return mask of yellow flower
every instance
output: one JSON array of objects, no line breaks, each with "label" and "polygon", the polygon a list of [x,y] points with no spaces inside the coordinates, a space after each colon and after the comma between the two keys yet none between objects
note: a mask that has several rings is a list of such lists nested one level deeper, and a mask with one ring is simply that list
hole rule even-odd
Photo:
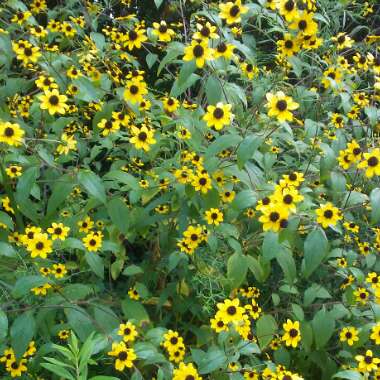
[{"label": "yellow flower", "polygon": [[208,127],[212,127],[217,130],[221,130],[225,126],[230,124],[232,119],[234,115],[231,112],[232,105],[219,102],[216,106],[210,105],[207,107],[207,113],[203,116],[203,120],[206,121]]},{"label": "yellow flower", "polygon": [[219,6],[220,11],[219,16],[220,18],[225,19],[228,25],[239,23],[241,22],[241,15],[242,15],[248,12],[248,7],[244,6],[241,4],[241,0],[237,0],[234,2],[220,3]]},{"label": "yellow flower", "polygon": [[353,294],[355,295],[355,300],[363,305],[367,303],[369,297],[369,293],[366,289],[362,287],[358,287],[354,292]]},{"label": "yellow flower", "polygon": [[213,49],[208,47],[208,40],[192,40],[190,46],[185,47],[183,61],[190,61],[195,60],[197,68],[202,68],[205,64],[206,61],[213,59]]},{"label": "yellow flower", "polygon": [[40,285],[42,286],[32,288],[31,291],[36,295],[46,296],[47,294],[47,290],[53,287],[49,284],[47,283],[43,285]]},{"label": "yellow flower", "polygon": [[133,342],[137,336],[138,334],[136,328],[132,323],[128,321],[126,324],[120,324],[118,332],[118,335],[123,337],[123,341],[126,342]]},{"label": "yellow flower", "polygon": [[341,32],[336,35],[336,36],[331,38],[332,41],[336,43],[339,50],[345,49],[347,48],[351,48],[354,42],[354,40],[352,39],[344,33]]},{"label": "yellow flower", "polygon": [[309,13],[304,11],[302,14],[298,14],[293,20],[293,21],[289,26],[290,29],[297,29],[302,33],[308,35],[313,35],[317,33],[318,25],[313,19],[313,13]]},{"label": "yellow flower", "polygon": [[147,37],[145,33],[145,29],[141,28],[136,28],[127,32],[127,33],[125,37],[124,46],[128,48],[130,52],[131,51],[135,48],[140,49],[142,45],[143,42],[147,41]]},{"label": "yellow flower", "polygon": [[377,369],[380,362],[380,359],[373,357],[373,353],[371,350],[367,350],[365,354],[366,355],[356,355],[355,358],[357,362],[358,360],[358,370],[366,373]]},{"label": "yellow flower", "polygon": [[212,187],[211,179],[208,173],[206,172],[198,172],[195,174],[193,174],[191,183],[195,190],[198,191],[203,192],[201,193],[206,194]]},{"label": "yellow flower", "polygon": [[77,148],[77,142],[74,137],[73,135],[69,135],[65,133],[64,132],[61,136],[61,140],[63,143],[64,144],[59,144],[56,149],[57,153],[62,155],[62,154],[66,155],[72,150],[76,150]]},{"label": "yellow flower", "polygon": [[344,327],[341,331],[339,337],[339,338],[341,342],[347,342],[348,345],[351,346],[356,342],[359,340],[358,334],[358,330],[354,327]]},{"label": "yellow flower", "polygon": [[200,40],[207,39],[205,40],[212,39],[216,39],[220,36],[216,33],[216,27],[210,24],[210,22],[207,22],[203,25],[198,23],[196,26],[197,30],[194,34],[192,38],[194,40]]},{"label": "yellow flower", "polygon": [[53,267],[52,272],[56,279],[62,278],[67,274],[67,270],[65,265],[63,264],[53,264]]},{"label": "yellow flower", "polygon": [[65,240],[70,230],[70,227],[64,226],[63,223],[55,223],[53,222],[51,227],[47,229],[47,232],[51,234],[53,240],[59,239],[63,241],[64,240]]},{"label": "yellow flower", "polygon": [[240,306],[240,300],[237,298],[231,299],[233,300],[227,299],[223,301],[225,302],[219,303],[217,305],[218,311],[216,314],[215,318],[220,318],[224,323],[228,325],[230,322],[234,322],[243,320],[243,315],[245,311],[245,309],[244,308]]},{"label": "yellow flower", "polygon": [[18,361],[14,358],[6,362],[6,371],[11,374],[12,377],[21,377],[23,372],[27,372],[27,368],[25,364],[27,363],[27,359],[22,359]]},{"label": "yellow flower", "polygon": [[108,120],[104,118],[97,124],[97,128],[102,129],[102,133],[101,131],[102,136],[106,136],[110,134],[111,133],[118,131],[120,128],[120,123],[116,120]]},{"label": "yellow flower", "polygon": [[341,71],[336,68],[329,68],[323,72],[323,77],[321,81],[323,85],[326,89],[330,87],[332,82],[330,81],[334,81],[336,83],[340,83],[342,79],[342,75]]},{"label": "yellow flower", "polygon": [[181,362],[179,365],[178,369],[174,369],[173,372],[173,376],[172,380],[184,380],[188,379],[195,380],[202,380],[202,377],[200,377],[196,369],[192,363],[184,364],[186,363]]},{"label": "yellow flower", "polygon": [[289,210],[281,204],[272,204],[272,203],[267,206],[261,208],[262,216],[260,216],[259,220],[263,225],[263,230],[266,231],[271,230],[277,232],[282,228],[286,228],[288,224]]},{"label": "yellow flower", "polygon": [[70,331],[68,330],[60,330],[57,335],[58,335],[58,337],[62,340],[66,340],[68,339],[70,335]]},{"label": "yellow flower", "polygon": [[282,324],[285,331],[285,333],[282,337],[282,341],[284,341],[286,345],[287,346],[291,346],[294,348],[296,348],[298,344],[301,340],[300,325],[298,321],[294,321],[294,322],[289,319],[287,319],[286,323]]},{"label": "yellow flower", "polygon": [[300,50],[300,42],[299,40],[288,33],[286,33],[283,40],[281,40],[277,41],[277,46],[280,53],[282,57],[290,57],[292,56]]},{"label": "yellow flower", "polygon": [[55,113],[65,114],[66,110],[68,107],[66,103],[67,99],[67,95],[60,95],[57,89],[52,89],[54,90],[46,90],[43,95],[39,96],[39,100],[41,101],[40,108],[44,110],[48,110],[49,114],[52,115],[57,114]]},{"label": "yellow flower", "polygon": [[112,351],[108,352],[108,355],[116,357],[115,364],[115,369],[119,371],[123,371],[126,368],[132,368],[133,364],[137,357],[134,350],[131,348],[127,348],[127,347],[124,342],[120,342],[118,343],[112,343]]},{"label": "yellow flower", "polygon": [[94,224],[94,223],[91,219],[91,218],[87,216],[84,220],[79,221],[77,224],[79,227],[79,232],[81,232],[88,233],[92,228]]},{"label": "yellow flower", "polygon": [[222,221],[223,223],[223,213],[219,210],[215,208],[211,208],[205,212],[205,218],[208,224],[210,224],[219,225]]},{"label": "yellow flower", "polygon": [[155,144],[156,142],[155,138],[154,137],[154,131],[146,126],[144,125],[140,128],[133,126],[131,129],[132,136],[129,141],[134,145],[136,149],[143,149],[144,151],[148,151],[150,150],[150,146]]},{"label": "yellow flower", "polygon": [[0,142],[3,142],[11,146],[20,146],[24,140],[23,139],[24,134],[25,132],[20,128],[19,124],[7,122],[1,122],[0,120]]},{"label": "yellow flower", "polygon": [[128,292],[129,297],[134,300],[139,300],[140,296],[135,288],[133,287],[134,288],[130,288]]},{"label": "yellow flower", "polygon": [[373,340],[376,345],[380,345],[380,324],[379,322],[373,326],[371,330],[371,332],[370,339]]},{"label": "yellow flower", "polygon": [[22,172],[22,167],[17,165],[9,165],[6,169],[6,174],[11,178],[15,178],[21,176]]},{"label": "yellow flower", "polygon": [[163,106],[165,111],[169,113],[173,113],[174,112],[178,109],[180,104],[178,100],[172,97],[165,97],[163,100]]},{"label": "yellow flower", "polygon": [[278,91],[276,94],[268,93],[266,95],[266,99],[268,100],[267,107],[269,108],[268,115],[272,117],[276,117],[278,121],[282,122],[287,121],[293,121],[293,116],[292,111],[298,108],[299,104],[293,101],[291,97],[285,95],[282,91]]},{"label": "yellow flower", "polygon": [[124,100],[133,103],[141,103],[144,99],[144,95],[148,94],[147,86],[145,82],[137,78],[133,78],[129,80],[128,80],[126,84],[126,87],[124,93]]},{"label": "yellow flower", "polygon": [[170,29],[167,25],[165,21],[162,20],[160,23],[154,22],[153,25],[154,30],[153,28],[152,34],[157,36],[158,37],[158,41],[165,42],[170,42],[172,38],[175,34],[174,30]]},{"label": "yellow flower", "polygon": [[277,7],[278,7],[279,11],[280,14],[284,17],[287,22],[290,22],[294,20],[298,15],[298,11],[296,1],[292,0],[279,0]]},{"label": "yellow flower", "polygon": [[58,85],[53,77],[43,76],[45,75],[40,75],[38,79],[35,82],[36,86],[44,91],[50,90],[53,89],[58,89]]},{"label": "yellow flower", "polygon": [[376,148],[371,151],[363,154],[364,158],[357,166],[360,169],[365,169],[365,173],[366,177],[371,178],[376,175],[376,177],[380,175],[380,148]]},{"label": "yellow flower", "polygon": [[91,252],[95,252],[99,250],[102,246],[102,240],[103,234],[100,232],[90,232],[82,239],[83,243],[87,250]]},{"label": "yellow flower", "polygon": [[26,249],[31,253],[31,258],[40,257],[46,259],[48,254],[49,254],[53,251],[52,246],[52,241],[48,239],[48,235],[46,233],[38,232],[33,234],[34,235],[32,239],[28,241]]},{"label": "yellow flower", "polygon": [[335,226],[340,219],[341,221],[342,217],[341,212],[330,202],[327,203],[322,205],[316,211],[317,218],[317,222],[322,225],[323,228],[327,228],[330,226]]}]

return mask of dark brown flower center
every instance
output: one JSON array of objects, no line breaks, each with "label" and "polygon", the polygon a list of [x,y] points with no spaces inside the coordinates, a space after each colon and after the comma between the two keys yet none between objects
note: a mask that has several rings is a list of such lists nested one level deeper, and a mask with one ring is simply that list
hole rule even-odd
[{"label": "dark brown flower center", "polygon": [[286,110],[287,108],[287,104],[286,100],[279,100],[278,102],[277,100],[276,106],[278,110],[282,112]]},{"label": "dark brown flower center", "polygon": [[4,133],[5,136],[8,137],[12,137],[15,133],[14,129],[10,127],[6,127]]},{"label": "dark brown flower center", "polygon": [[59,103],[59,99],[58,96],[54,95],[52,95],[51,97],[50,95],[49,102],[50,104],[55,106],[56,105]]},{"label": "dark brown flower center", "polygon": [[379,163],[379,161],[377,157],[373,156],[369,158],[368,161],[367,160],[369,166],[374,167],[378,165]]},{"label": "dark brown flower center", "polygon": [[292,328],[291,330],[290,328],[289,335],[293,338],[295,337],[298,336],[298,330],[294,328]]},{"label": "dark brown flower center", "polygon": [[236,17],[240,12],[240,8],[239,6],[235,4],[235,5],[232,6],[230,10],[230,12],[229,12],[232,17]]},{"label": "dark brown flower center", "polygon": [[200,45],[199,44],[197,45],[193,48],[193,55],[197,58],[202,57],[204,53],[204,48]]},{"label": "dark brown flower center", "polygon": [[274,211],[275,212],[271,212],[269,218],[271,222],[275,222],[280,218],[280,214],[278,212]]},{"label": "dark brown flower center", "polygon": [[213,114],[214,118],[219,119],[221,119],[224,115],[224,110],[218,107],[213,111]]},{"label": "dark brown flower center", "polygon": [[328,210],[324,211],[324,217],[328,219],[331,219],[333,216],[333,212],[331,210]]}]

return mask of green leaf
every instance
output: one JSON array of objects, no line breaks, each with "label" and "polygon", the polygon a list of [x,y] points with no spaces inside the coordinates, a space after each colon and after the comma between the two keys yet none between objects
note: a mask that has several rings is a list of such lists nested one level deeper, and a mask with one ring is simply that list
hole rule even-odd
[{"label": "green leaf", "polygon": [[257,196],[255,192],[251,190],[243,190],[238,193],[231,204],[231,208],[232,207],[238,210],[242,210],[252,206],[256,204],[257,200]]},{"label": "green leaf", "polygon": [[284,273],[284,275],[286,280],[289,284],[293,284],[295,280],[297,275],[296,266],[294,259],[290,250],[286,249],[280,249],[276,256],[277,261]]},{"label": "green leaf", "polygon": [[247,266],[245,256],[237,252],[230,256],[227,263],[227,277],[230,281],[232,288],[237,288],[245,281],[247,273]]},{"label": "green leaf", "polygon": [[157,9],[160,7],[163,2],[163,0],[154,0],[154,2],[156,6]]},{"label": "green leaf", "polygon": [[7,316],[3,310],[1,308],[0,311],[0,342],[5,338],[6,338],[8,331],[8,320]]},{"label": "green leaf", "polygon": [[90,171],[81,170],[78,175],[78,180],[79,182],[89,194],[101,202],[106,204],[106,195],[105,191],[104,186],[101,179],[94,173]]},{"label": "green leaf", "polygon": [[51,195],[48,202],[47,207],[47,215],[49,216],[54,213],[59,206],[64,202],[71,192],[74,185],[73,183],[62,182],[58,182],[54,187]]},{"label": "green leaf", "polygon": [[363,376],[358,372],[353,370],[346,370],[338,372],[334,376],[333,374],[333,378],[338,378],[350,380],[363,380]]},{"label": "green leaf", "polygon": [[18,298],[20,298],[25,295],[29,293],[32,288],[40,286],[49,282],[47,279],[41,276],[37,275],[31,275],[29,276],[24,276],[18,279],[15,284],[13,289],[12,292],[13,297]]},{"label": "green leaf", "polygon": [[28,311],[18,316],[14,321],[10,329],[11,345],[15,352],[16,358],[21,358],[25,352],[29,343],[32,339],[35,333],[36,325],[34,317],[32,312]]},{"label": "green leaf", "polygon": [[246,137],[245,137],[241,143],[237,151],[237,161],[239,169],[242,169],[247,161],[251,158],[255,152],[262,143],[263,139],[260,137],[254,135],[250,135]]},{"label": "green leaf", "polygon": [[94,318],[103,329],[105,332],[110,333],[115,329],[117,328],[120,322],[116,314],[109,307],[102,305],[98,305],[94,304]]},{"label": "green leaf", "polygon": [[263,314],[259,319],[256,324],[256,333],[260,348],[263,349],[270,343],[274,336],[278,328],[277,324],[275,320],[271,315],[267,314]]},{"label": "green leaf", "polygon": [[326,257],[328,252],[328,241],[325,234],[323,230],[318,228],[309,233],[307,237],[304,244],[303,276],[307,279],[318,267],[321,263]]},{"label": "green leaf", "polygon": [[183,93],[189,88],[195,84],[200,78],[200,76],[196,74],[192,73],[181,83],[179,81],[175,81],[171,90],[170,95],[174,97],[177,97]]},{"label": "green leaf", "polygon": [[371,191],[370,195],[371,213],[371,223],[374,224],[378,223],[380,219],[380,188],[376,188]]},{"label": "green leaf", "polygon": [[125,203],[121,198],[114,198],[108,202],[107,207],[108,213],[112,221],[116,226],[119,230],[121,232],[125,234],[128,232],[130,217],[130,211],[128,207]]},{"label": "green leaf", "polygon": [[228,360],[228,359],[223,351],[219,348],[214,346],[209,349],[207,353],[203,356],[201,360],[198,364],[198,370],[200,374],[204,375],[212,372],[220,368],[225,366]]},{"label": "green leaf", "polygon": [[146,61],[149,69],[151,69],[153,65],[154,65],[158,58],[158,54],[148,53],[146,57]]},{"label": "green leaf", "polygon": [[315,315],[312,321],[312,326],[315,338],[316,346],[317,350],[323,348],[327,343],[331,337],[334,332],[335,326],[335,321],[327,311],[323,309],[319,311]]},{"label": "green leaf", "polygon": [[92,318],[89,315],[84,309],[77,306],[70,306],[72,307],[64,308],[64,312],[66,315],[68,322],[70,326],[81,340],[81,341],[85,341],[89,335],[93,332],[96,327],[93,322]]},{"label": "green leaf", "polygon": [[128,298],[124,300],[123,300],[121,304],[122,310],[124,314],[127,319],[133,319],[139,322],[142,321],[147,321],[149,320],[149,316],[143,305],[139,302]]},{"label": "green leaf", "polygon": [[[183,45],[177,42],[173,42],[167,47],[167,51],[166,55],[161,61],[157,71],[157,75],[159,75],[164,67],[169,63],[175,60],[179,55],[183,53]],[[156,0],[159,1],[161,5],[161,0]]]},{"label": "green leaf", "polygon": [[211,75],[210,75],[207,80],[205,85],[205,89],[207,100],[209,104],[213,105],[221,101],[222,99],[222,86],[220,82],[215,76]]},{"label": "green leaf", "polygon": [[140,267],[136,265],[130,265],[125,268],[122,275],[131,276],[144,273],[143,269]]},{"label": "green leaf", "polygon": [[274,232],[270,231],[265,234],[262,246],[263,259],[267,261],[269,261],[276,257],[277,253],[282,249],[282,247],[278,240],[278,234]]},{"label": "green leaf", "polygon": [[14,227],[13,225],[13,221],[11,217],[6,213],[2,211],[0,211],[0,223],[5,224],[9,229],[13,231]]},{"label": "green leaf", "polygon": [[92,377],[88,380],[119,380],[121,379],[116,377],[110,376],[94,376],[96,377]]},{"label": "green leaf", "polygon": [[41,363],[41,366],[46,369],[61,377],[62,378],[69,380],[75,380],[74,376],[70,374],[70,372],[61,366],[53,364],[47,363]]},{"label": "green leaf", "polygon": [[75,96],[77,98],[84,101],[89,102],[98,101],[103,98],[104,94],[105,96],[105,91],[99,87],[95,87],[94,83],[92,81],[85,77],[80,77],[80,78],[73,80],[73,84],[77,86],[79,91]]},{"label": "green leaf", "polygon": [[14,248],[10,244],[3,242],[0,241],[0,256],[11,257],[16,257],[17,255],[17,254]]},{"label": "green leaf", "polygon": [[232,146],[234,146],[240,142],[241,140],[241,136],[234,134],[226,134],[216,138],[216,140],[207,148],[205,156],[205,160],[207,160],[212,157],[213,157],[222,150]]},{"label": "green leaf", "polygon": [[86,252],[85,257],[86,261],[90,267],[93,272],[99,277],[103,279],[104,277],[104,266],[103,259],[97,254],[93,252]]}]

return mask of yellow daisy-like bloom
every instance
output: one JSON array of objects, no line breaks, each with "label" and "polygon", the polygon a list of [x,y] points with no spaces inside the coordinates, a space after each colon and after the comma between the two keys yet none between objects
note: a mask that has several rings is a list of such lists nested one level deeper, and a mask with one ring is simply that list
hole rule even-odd
[{"label": "yellow daisy-like bloom", "polygon": [[63,144],[59,144],[56,149],[57,153],[60,154],[66,155],[71,151],[75,151],[77,148],[77,142],[75,139],[73,135],[69,135],[65,133],[64,132],[61,136],[61,140]]},{"label": "yellow daisy-like bloom", "polygon": [[142,43],[148,40],[148,39],[145,33],[145,29],[141,28],[136,28],[129,31],[128,31],[125,37],[124,46],[128,48],[130,52],[131,51],[135,48],[140,49],[142,45]]},{"label": "yellow daisy-like bloom", "polygon": [[31,291],[32,292],[36,295],[42,296],[46,296],[47,295],[47,291],[52,287],[49,283],[42,285],[41,286],[32,288]]},{"label": "yellow daisy-like bloom", "polygon": [[137,290],[133,287],[134,288],[130,288],[128,292],[128,296],[133,300],[139,300],[140,298],[140,296]]},{"label": "yellow daisy-like bloom", "polygon": [[84,245],[88,251],[93,252],[95,252],[99,250],[102,246],[102,240],[103,234],[100,232],[91,232],[85,236],[82,240]]},{"label": "yellow daisy-like bloom", "polygon": [[285,95],[282,91],[278,91],[276,94],[268,93],[266,95],[266,99],[268,100],[267,107],[269,110],[268,115],[272,117],[276,117],[279,122],[289,121],[293,121],[293,116],[292,111],[298,108],[299,104],[293,101],[291,97]]},{"label": "yellow daisy-like bloom", "polygon": [[341,211],[330,202],[327,203],[322,205],[316,211],[317,218],[317,222],[322,225],[323,228],[327,228],[330,226],[334,226],[336,225],[338,221],[342,219]]},{"label": "yellow daisy-like bloom", "polygon": [[22,359],[18,361],[14,358],[6,362],[6,371],[10,374],[12,378],[17,377],[21,377],[23,372],[27,372],[27,368],[26,365],[27,361],[26,359]]},{"label": "yellow daisy-like bloom", "polygon": [[196,191],[200,191],[204,194],[206,194],[212,187],[211,179],[208,173],[206,172],[204,173],[198,172],[195,174],[193,174],[191,183],[192,185]]},{"label": "yellow daisy-like bloom", "polygon": [[227,60],[229,60],[235,57],[234,52],[235,46],[231,44],[226,43],[222,41],[220,42],[219,42],[214,51],[214,55],[215,59],[221,58],[222,57],[226,59]]},{"label": "yellow daisy-like bloom", "polygon": [[367,373],[377,369],[379,364],[380,364],[380,359],[373,356],[373,352],[371,350],[367,350],[365,354],[366,355],[356,355],[355,358],[358,363],[358,370]]},{"label": "yellow daisy-like bloom", "polygon": [[0,142],[6,143],[7,144],[11,146],[20,146],[23,142],[24,130],[20,128],[19,124],[15,123],[5,122],[0,122]]},{"label": "yellow daisy-like bloom", "polygon": [[212,225],[210,224],[219,225],[222,221],[223,223],[223,213],[219,210],[215,208],[211,208],[205,212],[205,218],[208,224]]},{"label": "yellow daisy-like bloom", "polygon": [[292,56],[300,50],[300,42],[298,38],[294,37],[291,34],[287,33],[284,36],[283,40],[281,40],[277,41],[277,46],[280,53],[282,57],[290,57]]},{"label": "yellow daisy-like bloom", "polygon": [[47,229],[47,232],[51,234],[52,236],[52,240],[60,239],[61,241],[65,240],[68,235],[69,231],[70,231],[70,227],[64,226],[63,223],[55,223],[53,222],[51,227]]},{"label": "yellow daisy-like bloom", "polygon": [[186,231],[183,232],[183,235],[188,246],[197,248],[196,247],[203,241],[203,231],[202,227],[198,225],[199,226],[189,226]]},{"label": "yellow daisy-like bloom", "polygon": [[58,85],[53,77],[50,77],[42,75],[35,81],[36,86],[44,91],[50,90],[53,89],[58,89]]},{"label": "yellow daisy-like bloom", "polygon": [[52,272],[56,279],[62,278],[67,274],[67,270],[65,265],[63,264],[53,264]]},{"label": "yellow daisy-like bloom", "polygon": [[220,11],[219,16],[220,18],[225,20],[228,25],[239,23],[241,22],[241,15],[242,15],[248,12],[248,7],[244,6],[241,4],[241,0],[237,0],[234,2],[220,3],[219,6]]},{"label": "yellow daisy-like bloom", "polygon": [[6,174],[11,178],[17,178],[17,177],[21,176],[22,172],[22,167],[17,165],[9,165],[6,169]]},{"label": "yellow daisy-like bloom", "polygon": [[185,364],[184,362],[180,363],[178,369],[174,369],[173,372],[173,376],[172,380],[198,380],[202,380],[202,378],[198,373],[196,369],[192,363]]},{"label": "yellow daisy-like bloom", "polygon": [[49,114],[53,115],[57,113],[61,114],[65,114],[66,110],[69,107],[66,103],[67,99],[67,95],[60,95],[57,89],[52,89],[54,90],[46,90],[43,95],[39,96],[39,100],[41,101],[40,108],[44,110],[48,110]]},{"label": "yellow daisy-like bloom", "polygon": [[271,230],[277,233],[280,229],[288,227],[289,210],[281,204],[271,204],[266,207],[261,208],[262,216],[260,216],[259,220],[263,225],[263,230],[266,231]]},{"label": "yellow daisy-like bloom", "polygon": [[59,339],[63,340],[67,340],[68,339],[70,335],[70,331],[68,330],[60,330],[57,335],[58,335]]},{"label": "yellow daisy-like bloom", "polygon": [[224,104],[220,102],[215,105],[217,106],[209,105],[207,108],[207,113],[203,116],[203,120],[206,121],[208,127],[212,127],[217,130],[221,130],[225,126],[230,124],[234,116],[231,112],[232,105],[228,104]]},{"label": "yellow daisy-like bloom", "polygon": [[123,371],[126,368],[132,368],[133,364],[133,363],[137,358],[137,356],[132,348],[127,348],[127,347],[123,341],[122,342],[116,343],[112,343],[112,351],[108,352],[108,355],[116,357],[115,364],[115,369],[119,371]]},{"label": "yellow daisy-like bloom", "polygon": [[79,232],[81,232],[88,233],[92,228],[94,224],[94,223],[91,219],[91,218],[87,216],[84,220],[79,221],[77,224],[79,228]]},{"label": "yellow daisy-like bloom", "polygon": [[158,41],[165,42],[170,42],[175,34],[174,30],[170,29],[167,25],[167,24],[163,19],[160,23],[154,22],[153,25],[154,30],[153,28],[152,34],[158,37]]},{"label": "yellow daisy-like bloom", "polygon": [[243,62],[240,66],[243,73],[248,79],[252,79],[258,75],[259,73],[259,68],[250,63],[244,62]]},{"label": "yellow daisy-like bloom", "polygon": [[358,287],[354,292],[353,294],[355,295],[355,300],[363,305],[365,305],[368,301],[369,296],[369,292],[363,287]]},{"label": "yellow daisy-like bloom", "polygon": [[196,40],[200,40],[207,39],[205,40],[212,39],[216,39],[220,36],[216,33],[216,26],[211,25],[210,22],[206,22],[204,25],[198,23],[196,26],[197,28],[197,32],[195,32],[192,38],[192,39]]},{"label": "yellow daisy-like bloom", "polygon": [[351,48],[354,42],[355,41],[344,33],[341,32],[336,35],[336,36],[331,38],[331,40],[337,44],[338,51],[339,50],[345,49],[347,48]]},{"label": "yellow daisy-like bloom", "polygon": [[365,169],[365,173],[366,177],[371,178],[376,175],[376,177],[380,175],[380,148],[376,148],[371,151],[372,152],[365,153],[363,154],[364,158],[357,166],[360,169]]},{"label": "yellow daisy-like bloom", "polygon": [[223,331],[228,331],[228,325],[224,323],[224,321],[219,317],[220,318],[215,318],[210,320],[210,325],[213,330],[217,333],[219,333]]},{"label": "yellow daisy-like bloom", "polygon": [[27,244],[26,248],[31,254],[31,258],[40,257],[46,259],[48,254],[49,254],[53,251],[52,248],[52,241],[48,239],[48,235],[46,233],[39,232],[35,233],[32,239],[27,242]]},{"label": "yellow daisy-like bloom", "polygon": [[185,61],[190,61],[195,60],[197,68],[202,68],[205,64],[205,62],[213,59],[214,50],[208,47],[208,40],[192,40],[190,46],[185,47],[183,59]]},{"label": "yellow daisy-like bloom", "polygon": [[296,348],[298,344],[301,340],[300,326],[299,321],[294,321],[294,322],[289,319],[287,319],[286,323],[283,324],[283,329],[285,330],[285,334],[282,337],[282,341],[284,341],[286,346],[291,346],[294,348]]},{"label": "yellow daisy-like bloom", "polygon": [[216,314],[215,318],[220,318],[224,323],[228,325],[231,322],[242,321],[245,310],[244,308],[240,306],[240,300],[237,298],[231,299],[233,300],[228,299],[224,300],[225,301],[217,304],[218,311]]},{"label": "yellow daisy-like bloom", "polygon": [[146,126],[144,125],[140,128],[133,126],[131,129],[132,136],[129,141],[133,144],[136,149],[143,149],[144,151],[148,151],[150,150],[150,146],[155,144],[156,142],[155,138],[154,137],[154,131]]},{"label": "yellow daisy-like bloom", "polygon": [[348,345],[351,346],[356,342],[359,340],[358,334],[358,330],[354,327],[344,327],[341,331],[339,337],[340,341],[343,342],[347,342]]},{"label": "yellow daisy-like bloom", "polygon": [[279,0],[277,7],[281,16],[283,16],[287,22],[290,22],[294,20],[298,15],[298,11],[296,1],[292,0]]},{"label": "yellow daisy-like bloom", "polygon": [[138,335],[136,328],[132,323],[128,321],[128,322],[124,324],[120,324],[118,332],[118,335],[123,337],[123,341],[126,342],[133,342]]},{"label": "yellow daisy-like bloom", "polygon": [[290,29],[298,29],[300,33],[302,33],[308,35],[314,35],[316,34],[318,29],[318,25],[313,19],[313,13],[304,12],[302,13],[297,15],[289,26]]},{"label": "yellow daisy-like bloom", "polygon": [[97,127],[102,130],[101,134],[103,135],[101,136],[107,136],[112,133],[118,131],[120,128],[120,123],[116,120],[108,120],[104,118],[97,124]]},{"label": "yellow daisy-like bloom", "polygon": [[137,78],[133,78],[129,80],[128,80],[126,84],[126,87],[124,93],[124,100],[133,103],[141,103],[144,99],[144,94],[145,96],[148,92],[147,86],[145,82]]},{"label": "yellow daisy-like bloom", "polygon": [[165,111],[169,113],[173,113],[174,112],[179,108],[180,104],[180,102],[176,99],[172,97],[165,97],[163,100],[163,106]]},{"label": "yellow daisy-like bloom", "polygon": [[370,339],[373,340],[376,345],[380,345],[380,323],[376,323],[372,328],[371,331]]},{"label": "yellow daisy-like bloom", "polygon": [[335,81],[335,83],[340,83],[342,79],[342,75],[341,71],[336,68],[330,68],[323,72],[323,77],[321,81],[321,82],[326,89],[330,87],[331,85],[331,80]]}]

